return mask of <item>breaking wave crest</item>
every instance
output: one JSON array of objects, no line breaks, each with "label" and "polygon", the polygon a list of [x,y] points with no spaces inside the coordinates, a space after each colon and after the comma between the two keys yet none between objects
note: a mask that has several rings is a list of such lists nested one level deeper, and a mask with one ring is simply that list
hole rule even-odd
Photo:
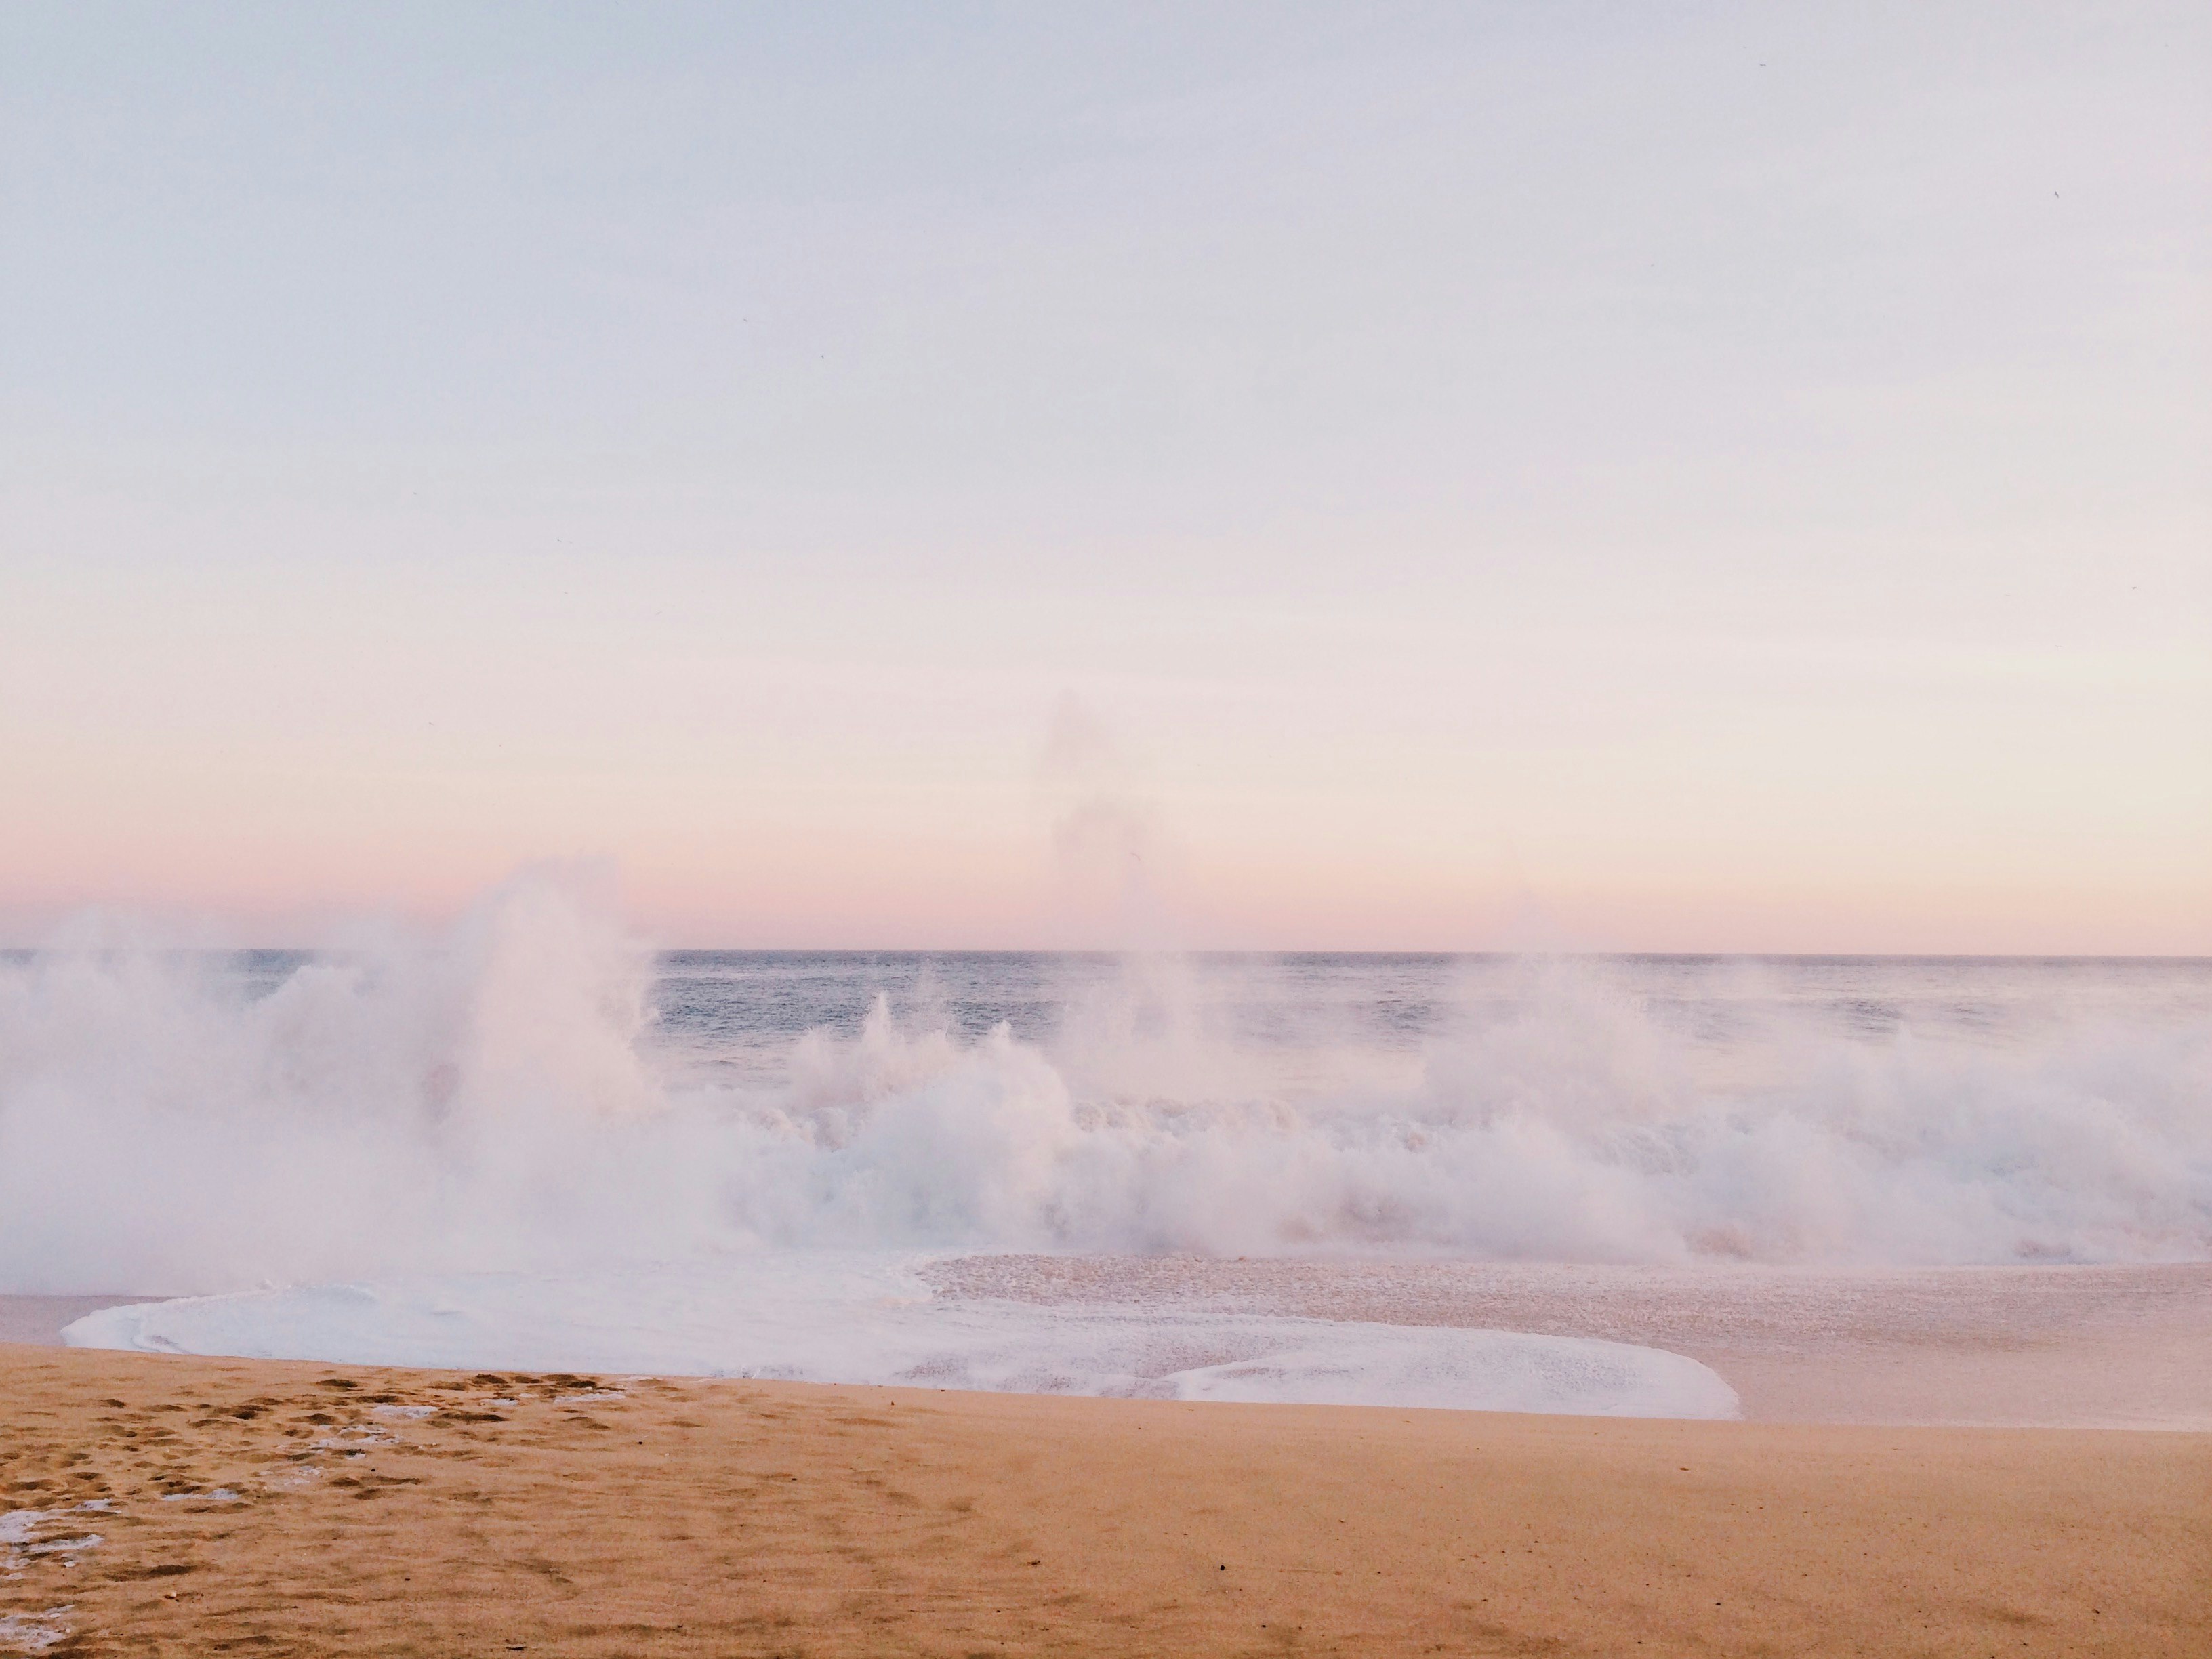
[{"label": "breaking wave crest", "polygon": [[1335,1065],[1322,1082],[1288,1086],[1250,1049],[1179,1026],[1148,1037],[1076,1008],[1052,1039],[966,1038],[877,1006],[856,1035],[816,1030],[796,1040],[773,1083],[730,1084],[676,1063],[653,1039],[653,963],[604,908],[556,880],[525,878],[492,895],[447,938],[307,961],[264,994],[246,995],[222,963],[148,950],[56,950],[0,965],[0,1291],[200,1292],[413,1273],[580,1269],[746,1254],[760,1246],[1280,1254],[1371,1250],[1565,1261],[1887,1262],[2196,1259],[2212,1255],[2212,1031],[2200,1014],[2063,1019],[1998,1044],[1844,1040],[1781,1013],[1720,1063],[1594,968],[1532,965],[1508,1008],[1436,1037],[1398,1066]]}]

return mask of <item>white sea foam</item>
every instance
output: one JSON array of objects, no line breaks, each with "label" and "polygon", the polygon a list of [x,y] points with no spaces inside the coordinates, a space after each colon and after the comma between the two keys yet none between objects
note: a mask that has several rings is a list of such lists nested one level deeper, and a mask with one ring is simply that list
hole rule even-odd
[{"label": "white sea foam", "polygon": [[102,1535],[94,1534],[47,1540],[28,1546],[24,1553],[29,1555],[54,1554],[71,1557],[81,1552],[100,1547],[104,1540]]},{"label": "white sea foam", "polygon": [[104,1540],[100,1534],[38,1540],[37,1534],[41,1526],[69,1517],[72,1512],[66,1510],[40,1510],[26,1509],[0,1513],[0,1575],[14,1575],[33,1559],[49,1555],[70,1559],[81,1552],[98,1547]]},{"label": "white sea foam", "polygon": [[0,1650],[33,1654],[43,1653],[63,1644],[71,1635],[66,1615],[74,1610],[71,1603],[34,1613],[12,1613],[0,1615]]},{"label": "white sea foam", "polygon": [[[774,1083],[738,1087],[676,1064],[653,1039],[652,964],[604,911],[557,881],[526,879],[495,893],[447,939],[374,947],[301,965],[266,996],[246,997],[228,969],[146,950],[74,949],[0,963],[0,1290],[63,1292],[120,1287],[178,1292],[465,1272],[597,1271],[771,1247],[1281,1254],[1377,1249],[1496,1258],[1672,1263],[1717,1255],[1773,1261],[1908,1263],[2201,1258],[2212,1251],[2212,1024],[2197,1008],[2136,1018],[2118,998],[2094,1018],[2057,1009],[1995,1043],[1932,1042],[1911,1029],[1854,1042],[1776,1000],[1721,1065],[1598,967],[1533,964],[1499,1006],[1398,1055],[1328,1054],[1292,1087],[1260,1050],[1185,1019],[1145,1029],[1106,997],[1073,1007],[1048,1042],[1023,1042],[1005,1027],[972,1042],[878,1008],[856,1035],[799,1037]],[[1172,995],[1152,968],[1130,995]]]},{"label": "white sea foam", "polygon": [[27,1544],[39,1526],[66,1512],[60,1510],[43,1510],[26,1509],[0,1512],[0,1545],[13,1547]]},{"label": "white sea foam", "polygon": [[1736,1414],[1735,1393],[1708,1368],[1680,1355],[1626,1344],[1501,1332],[1190,1312],[1150,1312],[936,1298],[901,1257],[785,1250],[750,1258],[629,1273],[465,1275],[243,1294],[114,1308],[76,1322],[65,1334],[71,1344],[155,1351],[472,1368],[574,1369],[1166,1399],[1389,1405],[1589,1414],[1713,1418]]}]

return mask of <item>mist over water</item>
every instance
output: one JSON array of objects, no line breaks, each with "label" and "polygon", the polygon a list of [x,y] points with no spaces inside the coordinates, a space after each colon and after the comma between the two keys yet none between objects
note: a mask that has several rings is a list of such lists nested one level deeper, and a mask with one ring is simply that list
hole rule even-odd
[{"label": "mist over water", "polygon": [[1419,1255],[1592,1261],[1955,1262],[2201,1259],[2212,1255],[2212,963],[2184,963],[777,956],[647,953],[590,895],[538,878],[502,887],[447,935],[316,957],[63,949],[0,962],[0,1291],[192,1292],[423,1273],[592,1272],[653,1262],[740,1262],[763,1248]]}]

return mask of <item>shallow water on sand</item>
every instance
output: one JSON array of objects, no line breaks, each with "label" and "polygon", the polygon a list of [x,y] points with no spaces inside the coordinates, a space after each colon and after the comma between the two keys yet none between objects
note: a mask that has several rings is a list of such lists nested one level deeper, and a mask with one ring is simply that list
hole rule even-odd
[{"label": "shallow water on sand", "polygon": [[1650,1346],[1699,1359],[1733,1386],[1746,1418],[1785,1421],[2212,1430],[2212,1264],[1879,1268],[1294,1261],[999,1256],[939,1261],[921,1273],[942,1294],[1033,1302],[1379,1321],[1401,1326],[1482,1326]]}]

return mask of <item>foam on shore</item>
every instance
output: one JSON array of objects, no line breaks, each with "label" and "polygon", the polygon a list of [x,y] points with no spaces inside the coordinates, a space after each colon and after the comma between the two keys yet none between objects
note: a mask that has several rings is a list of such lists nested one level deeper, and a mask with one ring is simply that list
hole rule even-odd
[{"label": "foam on shore", "polygon": [[1739,1414],[1735,1392],[1706,1365],[1662,1349],[1574,1337],[1188,1310],[1146,1310],[938,1297],[915,1273],[913,1257],[781,1250],[760,1256],[635,1272],[569,1274],[460,1274],[245,1293],[114,1308],[79,1319],[64,1334],[71,1346],[198,1354],[464,1368],[599,1370],[1145,1398],[1431,1407],[1609,1416],[1728,1418]]}]

